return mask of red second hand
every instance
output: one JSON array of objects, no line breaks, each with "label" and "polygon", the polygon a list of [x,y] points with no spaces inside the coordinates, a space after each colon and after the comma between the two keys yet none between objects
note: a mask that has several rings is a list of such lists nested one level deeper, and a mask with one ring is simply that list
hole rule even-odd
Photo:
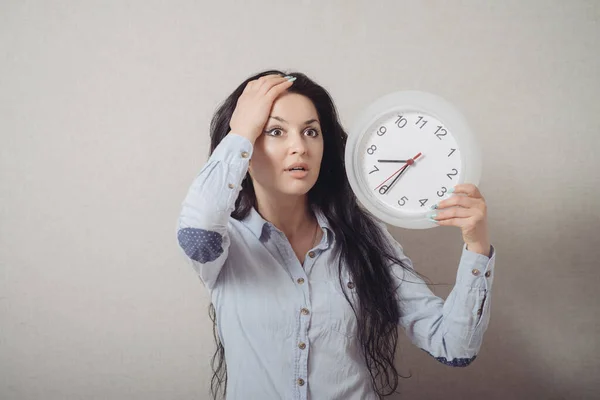
[{"label": "red second hand", "polygon": [[406,164],[401,167],[400,169],[395,172],[374,189],[375,190],[376,190],[380,187],[386,182],[396,175],[397,173],[402,171],[410,165],[412,165],[416,159],[422,155],[422,154],[420,151],[416,156],[411,159],[407,160]]}]

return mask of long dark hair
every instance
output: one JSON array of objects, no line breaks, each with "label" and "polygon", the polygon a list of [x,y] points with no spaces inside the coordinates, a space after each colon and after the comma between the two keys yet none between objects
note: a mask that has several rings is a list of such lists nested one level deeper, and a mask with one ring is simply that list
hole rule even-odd
[{"label": "long dark hair", "polygon": [[[327,218],[336,238],[333,250],[333,259],[339,259],[340,286],[342,265],[346,265],[355,286],[358,299],[356,308],[342,289],[357,318],[357,334],[376,393],[381,397],[395,393],[399,383],[399,375],[394,365],[397,343],[400,314],[397,296],[397,288],[392,277],[390,265],[395,263],[407,269],[401,260],[396,257],[393,249],[370,213],[360,207],[347,179],[344,163],[344,157],[347,135],[339,121],[337,110],[328,92],[322,87],[301,73],[269,70],[248,78],[219,106],[211,121],[211,154],[230,130],[229,123],[239,98],[248,82],[269,74],[291,75],[297,78],[287,92],[301,94],[310,99],[316,108],[323,133],[324,149],[319,177],[308,193],[308,200],[311,206],[317,206]],[[223,397],[226,393],[227,374],[224,356],[225,350],[217,335],[215,310],[212,302],[209,307],[209,315],[213,323],[213,334],[218,347],[210,362],[214,373],[211,382],[211,394],[215,400],[222,385]],[[242,188],[231,216],[238,220],[242,220],[257,203],[251,178],[247,174],[242,183]]]}]

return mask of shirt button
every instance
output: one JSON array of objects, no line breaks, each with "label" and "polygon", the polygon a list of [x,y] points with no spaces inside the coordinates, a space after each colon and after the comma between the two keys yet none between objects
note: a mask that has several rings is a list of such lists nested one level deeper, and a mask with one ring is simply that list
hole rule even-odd
[{"label": "shirt button", "polygon": [[230,183],[229,182],[228,187],[231,189],[235,188],[234,187],[234,185]]},{"label": "shirt button", "polygon": [[472,272],[473,275],[479,275],[480,273],[481,272],[477,269],[473,269]]},{"label": "shirt button", "polygon": [[244,158],[248,158],[249,154],[249,153],[244,151],[244,152],[241,153],[241,157]]},{"label": "shirt button", "polygon": [[298,346],[300,349],[304,350],[306,348],[306,344],[302,342],[300,342]]},{"label": "shirt button", "polygon": [[356,286],[355,285],[354,283],[350,281],[350,282],[347,283],[347,287],[350,289],[352,289]]},{"label": "shirt button", "polygon": [[303,308],[302,307],[301,312],[303,315],[307,315],[309,314],[309,310],[307,308]]},{"label": "shirt button", "polygon": [[315,257],[315,253],[314,251],[310,251],[308,254],[310,258],[314,258]]},{"label": "shirt button", "polygon": [[491,275],[491,271],[488,271],[485,273],[485,277],[490,277]]},{"label": "shirt button", "polygon": [[298,378],[297,382],[299,386],[303,386],[305,383],[305,382],[302,378]]},{"label": "shirt button", "polygon": [[302,284],[304,283],[304,279],[302,278],[298,278],[297,281],[298,284]]}]

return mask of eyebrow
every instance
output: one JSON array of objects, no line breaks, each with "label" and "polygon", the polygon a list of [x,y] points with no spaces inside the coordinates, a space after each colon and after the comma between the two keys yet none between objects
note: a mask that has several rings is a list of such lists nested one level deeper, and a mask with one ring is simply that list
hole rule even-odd
[{"label": "eyebrow", "polygon": [[[277,120],[281,122],[287,123],[287,121],[280,117],[274,116],[272,116],[268,117]],[[307,125],[314,122],[318,122],[318,120],[316,119],[312,119],[305,122],[303,123],[306,125]]]}]

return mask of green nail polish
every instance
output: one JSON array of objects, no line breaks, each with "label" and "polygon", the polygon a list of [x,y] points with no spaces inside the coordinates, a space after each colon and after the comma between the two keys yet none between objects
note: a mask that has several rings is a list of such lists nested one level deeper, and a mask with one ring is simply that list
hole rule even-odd
[{"label": "green nail polish", "polygon": [[431,219],[435,218],[438,214],[435,212],[431,213],[427,216]]},{"label": "green nail polish", "polygon": [[430,209],[434,210],[438,208],[438,204],[435,204],[431,206]]},{"label": "green nail polish", "polygon": [[450,188],[448,191],[448,193],[452,193],[456,190],[454,188]]}]

